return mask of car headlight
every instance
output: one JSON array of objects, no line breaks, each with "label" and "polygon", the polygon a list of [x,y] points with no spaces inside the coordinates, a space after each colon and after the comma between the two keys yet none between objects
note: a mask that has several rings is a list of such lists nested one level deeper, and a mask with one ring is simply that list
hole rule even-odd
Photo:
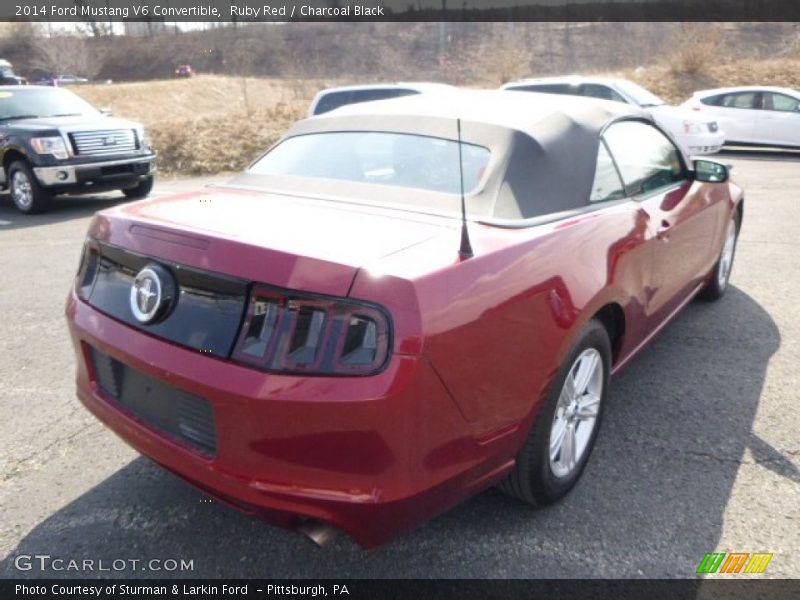
[{"label": "car headlight", "polygon": [[30,143],[33,149],[40,155],[46,154],[50,154],[59,159],[68,159],[68,151],[63,139],[60,137],[43,137],[41,138],[35,138],[31,139]]},{"label": "car headlight", "polygon": [[137,129],[137,136],[139,140],[139,146],[141,150],[150,151],[152,150],[152,142],[147,132],[144,128]]},{"label": "car headlight", "polygon": [[703,124],[698,122],[692,121],[683,121],[683,129],[684,133],[689,134],[699,134],[704,132]]}]

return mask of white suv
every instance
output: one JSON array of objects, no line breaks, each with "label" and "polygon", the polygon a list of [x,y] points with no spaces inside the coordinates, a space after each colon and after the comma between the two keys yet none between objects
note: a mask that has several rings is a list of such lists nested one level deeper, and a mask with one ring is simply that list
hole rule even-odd
[{"label": "white suv", "polygon": [[713,154],[719,151],[725,140],[725,135],[715,120],[707,119],[686,109],[668,105],[660,98],[637,84],[625,79],[575,76],[517,80],[501,87],[505,90],[572,95],[628,103],[639,107],[648,112],[662,129],[669,133],[686,154],[693,155]]}]

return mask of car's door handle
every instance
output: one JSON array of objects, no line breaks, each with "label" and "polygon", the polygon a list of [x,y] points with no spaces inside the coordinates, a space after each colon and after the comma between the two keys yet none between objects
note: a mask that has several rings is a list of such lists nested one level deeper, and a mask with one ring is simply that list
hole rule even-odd
[{"label": "car's door handle", "polygon": [[669,237],[669,233],[671,229],[672,225],[668,220],[662,219],[660,226],[657,230],[656,235],[657,239],[665,241],[668,241]]}]

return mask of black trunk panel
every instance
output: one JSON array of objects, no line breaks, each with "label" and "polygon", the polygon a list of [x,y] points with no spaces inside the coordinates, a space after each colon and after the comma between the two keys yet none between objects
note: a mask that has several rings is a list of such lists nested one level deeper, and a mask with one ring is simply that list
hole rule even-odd
[{"label": "black trunk panel", "polygon": [[[145,256],[105,244],[99,244],[98,274],[88,302],[97,309],[135,328],[154,336],[188,347],[201,352],[223,358],[229,357],[246,308],[248,286],[246,281],[219,274],[207,272]],[[134,316],[130,306],[130,294],[134,278],[141,269],[152,263],[165,267],[175,278],[178,288],[177,302],[166,318],[156,323],[143,325]]]},{"label": "black trunk panel", "polygon": [[95,348],[90,347],[90,355],[97,382],[107,399],[142,422],[203,456],[212,457],[216,454],[216,431],[212,407],[209,402],[151,377],[120,362]]}]

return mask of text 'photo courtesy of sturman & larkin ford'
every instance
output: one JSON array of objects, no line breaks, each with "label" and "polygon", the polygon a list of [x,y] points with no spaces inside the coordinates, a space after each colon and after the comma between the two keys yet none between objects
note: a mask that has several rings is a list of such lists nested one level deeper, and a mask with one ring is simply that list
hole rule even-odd
[{"label": "text 'photo courtesy of sturman & larkin ford'", "polygon": [[321,585],[269,584],[261,586],[250,584],[237,585],[221,584],[202,584],[138,585],[121,583],[91,584],[63,584],[57,583],[48,585],[32,584],[15,584],[14,588],[16,597],[33,596],[39,597],[49,594],[73,598],[82,597],[137,597],[168,596],[173,597],[184,596],[196,599],[202,597],[240,597],[252,594],[306,596],[313,597],[330,595],[334,596],[351,595],[346,584]]}]

